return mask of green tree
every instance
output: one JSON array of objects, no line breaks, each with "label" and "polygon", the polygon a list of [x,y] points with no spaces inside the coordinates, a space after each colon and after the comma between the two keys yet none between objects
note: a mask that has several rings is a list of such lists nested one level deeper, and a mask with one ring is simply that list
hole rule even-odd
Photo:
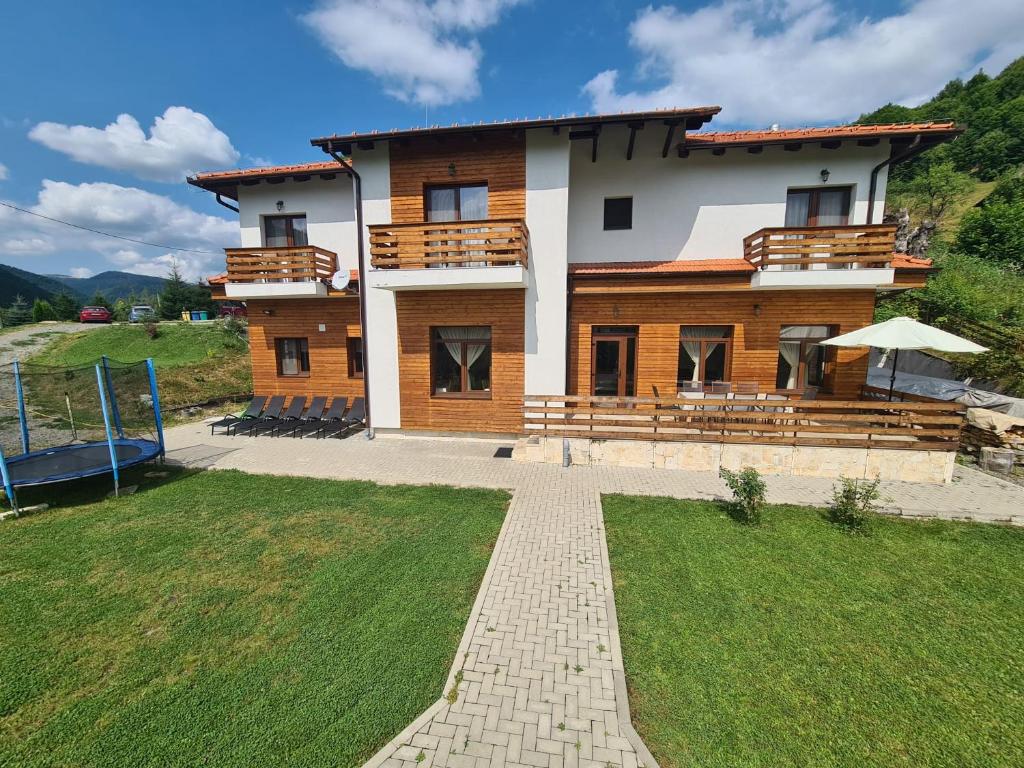
[{"label": "green tree", "polygon": [[966,213],[961,221],[955,244],[956,249],[962,252],[1019,269],[1024,268],[1024,201],[1010,202],[996,200]]},{"label": "green tree", "polygon": [[105,296],[101,292],[97,291],[89,301],[88,306],[94,306],[103,307],[109,310],[112,309],[111,305]]},{"label": "green tree", "polygon": [[126,322],[132,305],[131,300],[121,299],[117,299],[114,303],[112,310],[113,319],[118,322]]},{"label": "green tree", "polygon": [[957,205],[962,202],[973,187],[974,183],[969,175],[957,171],[951,161],[930,164],[920,173],[907,180],[894,181],[889,191],[898,207],[906,207],[913,216],[922,219],[928,219],[940,224],[945,216]]},{"label": "green tree", "polygon": [[183,310],[192,310],[193,292],[190,285],[183,279],[177,264],[173,264],[168,275],[168,280],[160,295],[160,314],[165,319],[179,319]]},{"label": "green tree", "polygon": [[52,302],[52,307],[55,315],[58,320],[72,321],[78,319],[81,304],[73,295],[67,292],[62,292],[55,296]]},{"label": "green tree", "polygon": [[31,309],[27,302],[22,295],[18,294],[6,312],[6,324],[12,326],[25,324],[32,321],[32,314]]},{"label": "green tree", "polygon": [[42,299],[36,298],[32,307],[32,318],[34,322],[39,322],[52,320],[56,320],[57,317],[51,304],[47,301]]}]

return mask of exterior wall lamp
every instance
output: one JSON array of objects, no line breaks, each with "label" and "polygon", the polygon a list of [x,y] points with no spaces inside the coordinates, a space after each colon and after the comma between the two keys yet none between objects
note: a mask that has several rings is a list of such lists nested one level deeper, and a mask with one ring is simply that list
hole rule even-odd
[{"label": "exterior wall lamp", "polygon": [[452,177],[456,176],[457,170],[455,162],[450,162],[448,166],[448,174]]},{"label": "exterior wall lamp", "polygon": [[262,309],[262,314],[267,316],[271,316],[275,313],[273,309]]},{"label": "exterior wall lamp", "polygon": [[278,212],[282,211],[284,207],[284,201],[279,199],[276,203],[276,208]]},{"label": "exterior wall lamp", "polygon": [[753,313],[755,317],[760,317],[762,313],[762,309],[761,304],[755,303],[753,306]]},{"label": "exterior wall lamp", "polygon": [[822,183],[827,183],[830,176],[830,172],[826,167],[820,171],[820,176]]}]

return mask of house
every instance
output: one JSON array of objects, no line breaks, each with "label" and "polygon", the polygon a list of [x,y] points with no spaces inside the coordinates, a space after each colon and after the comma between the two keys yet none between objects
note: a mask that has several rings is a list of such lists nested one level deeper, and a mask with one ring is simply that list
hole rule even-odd
[{"label": "house", "polygon": [[867,351],[821,347],[820,340],[870,324],[877,293],[923,286],[931,262],[893,253],[894,227],[882,223],[887,175],[894,164],[961,133],[952,122],[728,132],[703,131],[719,107],[670,110],[344,134],[311,140],[331,158],[300,165],[198,174],[188,180],[240,214],[241,247],[227,249],[227,271],[216,287],[229,299],[248,301],[254,386],[259,393],[368,395],[373,429],[437,433],[522,433],[524,395],[672,396],[686,390],[798,393],[814,387],[822,398],[857,400],[866,379]]}]

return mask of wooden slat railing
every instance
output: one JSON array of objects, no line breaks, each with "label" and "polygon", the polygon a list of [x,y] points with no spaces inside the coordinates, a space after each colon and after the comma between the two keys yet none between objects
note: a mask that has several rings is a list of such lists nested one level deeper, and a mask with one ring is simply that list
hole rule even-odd
[{"label": "wooden slat railing", "polygon": [[765,444],[956,451],[966,409],[959,403],[773,400],[763,400],[587,397],[558,395],[533,395],[524,397],[524,429],[526,435],[582,438]]},{"label": "wooden slat railing", "polygon": [[744,238],[744,258],[760,270],[775,265],[796,265],[801,269],[807,269],[814,265],[829,265],[846,266],[852,264],[867,267],[885,267],[891,262],[895,243],[895,225],[881,224],[877,225],[850,225],[827,227],[776,227],[764,228]]},{"label": "wooden slat railing", "polygon": [[495,266],[518,265],[527,266],[529,235],[524,221],[517,219],[489,219],[485,220],[446,222],[421,222],[402,224],[370,225],[371,265],[376,268],[389,268],[412,269],[436,267]]},{"label": "wooden slat railing", "polygon": [[228,283],[304,282],[328,281],[337,269],[337,257],[335,253],[319,247],[307,246],[246,248],[225,248],[227,267]]}]

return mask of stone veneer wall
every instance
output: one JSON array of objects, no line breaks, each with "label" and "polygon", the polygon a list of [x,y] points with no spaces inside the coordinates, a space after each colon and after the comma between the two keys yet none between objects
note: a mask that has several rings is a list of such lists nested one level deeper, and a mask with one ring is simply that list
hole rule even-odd
[{"label": "stone veneer wall", "polygon": [[[749,466],[764,474],[833,478],[845,477],[943,484],[951,482],[955,456],[953,451],[921,451],[874,448],[860,448],[721,443],[621,440],[594,440],[583,438],[568,438],[570,462],[576,465],[637,467],[716,472],[722,467],[736,471]],[[563,439],[558,437],[522,437],[514,448],[513,459],[524,462],[563,463]]]}]

